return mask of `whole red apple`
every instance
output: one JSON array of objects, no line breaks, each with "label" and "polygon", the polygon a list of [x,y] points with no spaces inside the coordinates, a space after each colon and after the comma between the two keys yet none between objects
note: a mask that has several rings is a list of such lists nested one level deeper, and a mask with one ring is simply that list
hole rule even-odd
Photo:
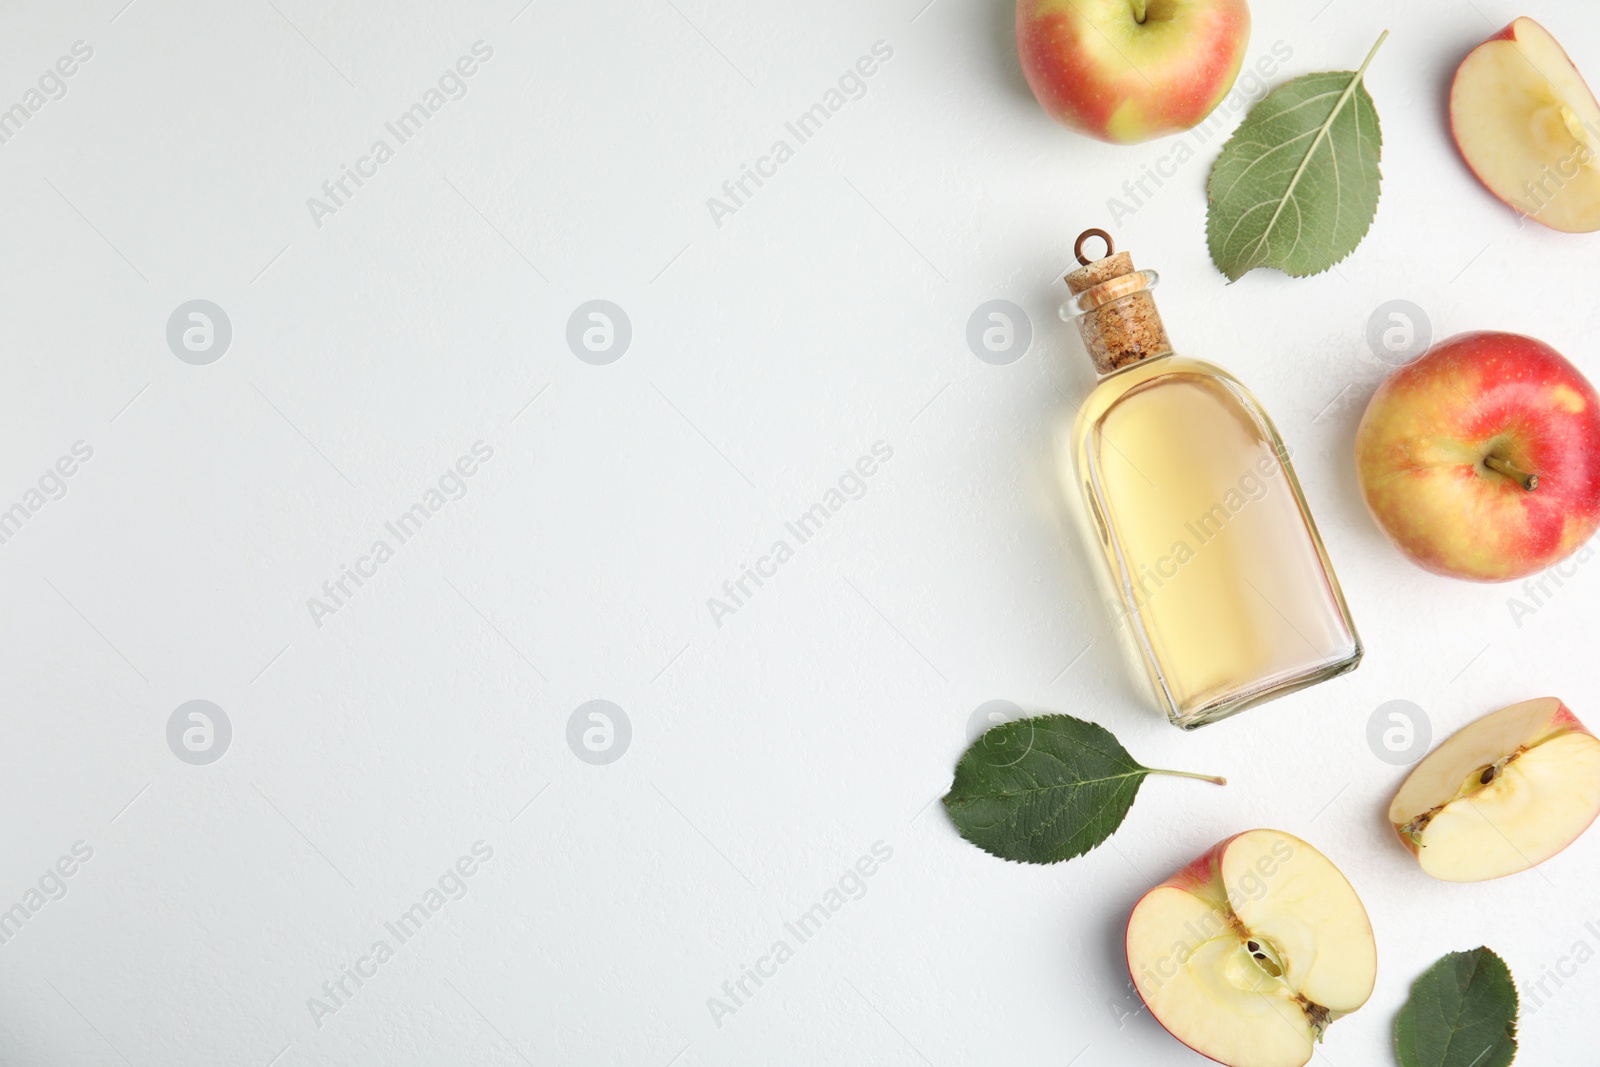
[{"label": "whole red apple", "polygon": [[1028,83],[1046,112],[1068,128],[1114,143],[1132,143],[1191,128],[1205,118],[1230,90],[1240,69],[1249,37],[1250,15],[1246,0],[1017,0],[1016,23],[1019,58]]},{"label": "whole red apple", "polygon": [[1374,393],[1356,433],[1358,476],[1369,511],[1391,540],[1416,564],[1441,575],[1480,581],[1507,581],[1550,567],[1578,549],[1600,526],[1600,396],[1576,367],[1548,345],[1526,336],[1500,332],[1473,332],[1452,337],[1396,371]]}]

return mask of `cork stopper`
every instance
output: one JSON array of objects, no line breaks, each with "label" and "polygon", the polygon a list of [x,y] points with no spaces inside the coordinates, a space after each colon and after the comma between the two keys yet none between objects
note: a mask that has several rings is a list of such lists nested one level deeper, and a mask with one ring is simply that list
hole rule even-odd
[{"label": "cork stopper", "polygon": [[[1087,350],[1099,374],[1107,374],[1142,359],[1172,351],[1150,290],[1158,281],[1155,271],[1135,271],[1129,252],[1116,252],[1111,238],[1104,230],[1090,229],[1079,235],[1074,252],[1081,266],[1064,277],[1073,297],[1060,309],[1064,319],[1076,319]],[[1083,252],[1084,243],[1094,236],[1105,242],[1105,256],[1091,261]]]}]

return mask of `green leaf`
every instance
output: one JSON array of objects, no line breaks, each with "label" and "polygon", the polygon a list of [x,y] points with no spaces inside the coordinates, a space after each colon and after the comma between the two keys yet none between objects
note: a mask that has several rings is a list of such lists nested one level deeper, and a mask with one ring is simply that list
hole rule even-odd
[{"label": "green leaf", "polygon": [[1296,278],[1322,273],[1350,254],[1365,236],[1375,216],[1380,184],[1381,133],[1375,108],[1361,78],[1386,35],[1384,31],[1358,71],[1308,74],[1277,87],[1255,106],[1220,152],[1208,182],[1208,243],[1213,262],[1232,282],[1256,267],[1275,267]]},{"label": "green leaf", "polygon": [[1502,959],[1492,951],[1482,947],[1470,951],[1451,953],[1438,960],[1413,984],[1411,996],[1395,1021],[1396,1050],[1402,1067],[1507,1067],[1515,1057],[1518,996],[1510,971]]},{"label": "green leaf", "polygon": [[1145,777],[1153,773],[1199,778],[1225,785],[1224,779],[1184,772],[1151,770],[1136,762],[1105,727],[1066,715],[1058,714],[1011,721],[994,726],[972,744],[957,765],[951,790],[942,800],[964,839],[1003,859],[1034,863],[1053,863],[1081,855],[1106,840],[1121,824]]}]

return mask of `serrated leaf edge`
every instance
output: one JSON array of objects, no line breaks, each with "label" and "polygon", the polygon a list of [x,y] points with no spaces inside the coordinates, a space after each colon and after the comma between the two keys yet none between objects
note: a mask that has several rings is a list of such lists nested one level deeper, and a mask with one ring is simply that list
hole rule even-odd
[{"label": "serrated leaf edge", "polygon": [[[943,806],[950,812],[960,837],[987,853],[1005,861],[1033,865],[1049,865],[1082,856],[1111,838],[1125,821],[1144,779],[1153,772],[1133,758],[1111,732],[1101,724],[1061,713],[1055,713],[998,724],[990,729],[995,730],[1010,728],[1021,722],[1028,722],[1036,729],[1045,724],[1071,722],[1090,727],[1116,746],[1116,753],[1095,748],[1096,754],[1118,762],[1124,761],[1134,769],[1125,773],[1037,788],[997,794],[957,796],[953,780],[951,791],[942,798]],[[1094,843],[1071,851],[1050,854],[1052,858],[1041,860],[1022,859],[996,851],[986,844],[968,836],[967,828],[954,818],[956,806],[999,797],[1011,797],[1066,788],[1074,788],[1131,778],[1135,780],[1122,816],[1110,832]],[[1047,823],[1025,836],[1026,841],[1036,839],[1067,812],[1064,808]],[[990,731],[985,731],[963,754],[957,765],[958,775],[962,763]],[[1063,847],[1068,847],[1081,835],[1075,834],[1068,837]],[[1104,811],[1109,804],[1097,809],[1096,815]],[[1040,752],[1055,759],[1054,753]],[[1086,742],[1083,747],[1094,748]]]},{"label": "serrated leaf edge", "polygon": [[[1213,262],[1224,275],[1228,277],[1230,284],[1236,281],[1252,270],[1264,265],[1264,261],[1257,261],[1256,255],[1267,240],[1285,206],[1292,198],[1296,188],[1318,146],[1331,128],[1358,88],[1362,86],[1365,71],[1379,48],[1387,37],[1390,31],[1384,30],[1359,68],[1352,73],[1349,81],[1326,120],[1316,131],[1285,191],[1279,199],[1272,216],[1268,221],[1256,242],[1255,252],[1247,256],[1242,256],[1240,262],[1248,264],[1236,273],[1216,261],[1213,253]],[[1305,277],[1323,273],[1348,257],[1352,253],[1348,252],[1329,262],[1329,266],[1317,271],[1301,274],[1285,269],[1284,273],[1291,277]],[[1219,161],[1235,140],[1231,136],[1219,154]],[[1216,198],[1208,189],[1208,202],[1214,205]],[[1308,74],[1292,80],[1290,84],[1303,78],[1313,76]],[[1235,228],[1243,221],[1243,214],[1235,224]],[[1211,219],[1208,212],[1208,238]],[[1322,72],[1326,73],[1343,73],[1341,72]],[[1369,228],[1372,220],[1368,219]],[[1381,129],[1379,135],[1381,145]]]},{"label": "serrated leaf edge", "polygon": [[1520,1049],[1518,1041],[1518,1028],[1520,1020],[1520,992],[1510,968],[1499,954],[1481,944],[1476,949],[1449,952],[1433,962],[1413,981],[1405,1003],[1395,1017],[1393,1036],[1396,1057],[1403,1067],[1412,1067],[1407,1061],[1407,1050],[1401,1046],[1401,1024],[1407,1013],[1414,1010],[1413,1004],[1418,986],[1437,969],[1459,958],[1471,959],[1473,969],[1467,980],[1468,985],[1477,973],[1482,960],[1492,959],[1505,975],[1512,997],[1512,1011],[1505,1035],[1512,1045],[1512,1061]]}]

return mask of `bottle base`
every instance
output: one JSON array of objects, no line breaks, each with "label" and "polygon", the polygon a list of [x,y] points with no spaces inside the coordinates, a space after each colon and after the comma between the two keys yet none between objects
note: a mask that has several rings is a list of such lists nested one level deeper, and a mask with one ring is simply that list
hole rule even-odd
[{"label": "bottle base", "polygon": [[1180,708],[1164,698],[1169,721],[1183,730],[1193,730],[1229,717],[1239,712],[1353,671],[1361,663],[1365,649],[1358,643],[1352,653],[1309,670],[1301,670],[1288,677],[1269,678],[1249,687],[1231,690],[1214,698]]}]

